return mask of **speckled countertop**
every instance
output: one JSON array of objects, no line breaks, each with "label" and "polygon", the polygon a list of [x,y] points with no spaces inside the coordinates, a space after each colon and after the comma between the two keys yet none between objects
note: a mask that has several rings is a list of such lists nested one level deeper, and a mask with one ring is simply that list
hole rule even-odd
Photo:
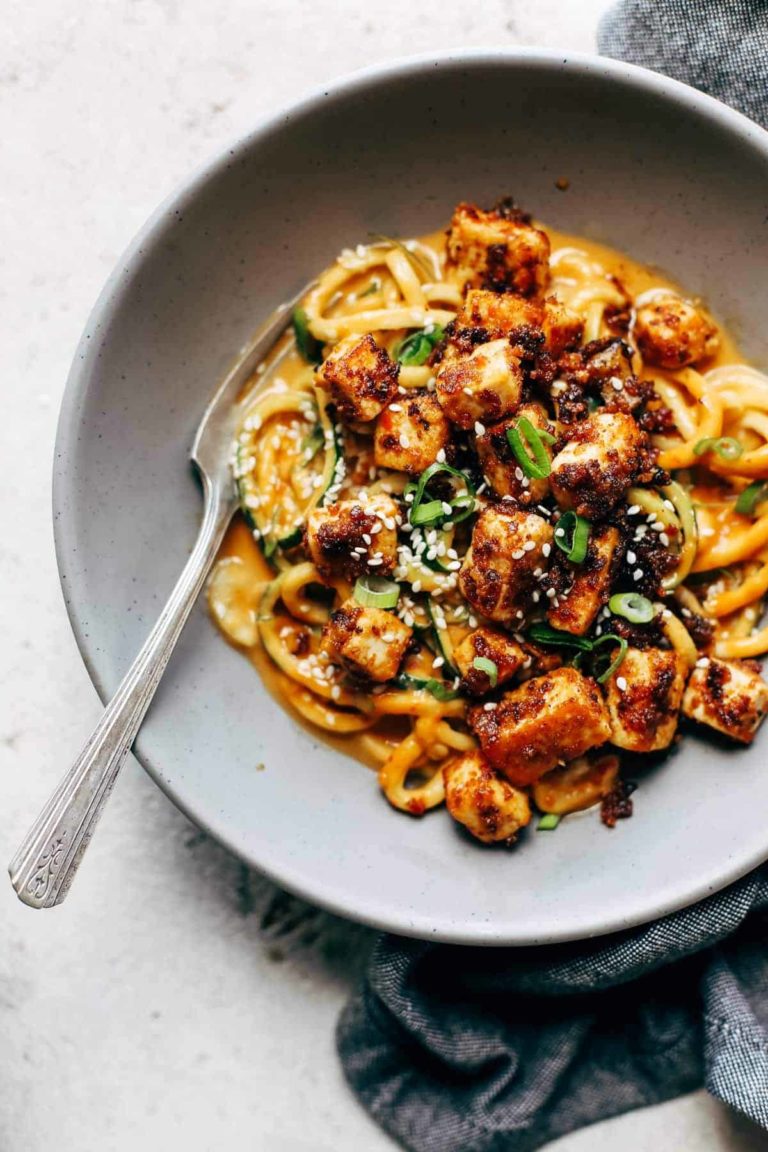
[{"label": "speckled countertop", "polygon": [[[507,43],[592,50],[596,21],[607,0],[490,0],[481,6],[393,0],[379,7],[340,0],[185,0],[2,0],[0,54],[0,354],[3,405],[0,434],[4,500],[0,501],[0,628],[4,652],[0,698],[1,852],[5,861],[100,711],[71,636],[58,585],[52,542],[49,487],[56,417],[67,369],[87,313],[117,257],[149,212],[186,172],[269,110],[307,87],[366,63],[429,48]],[[210,1152],[237,1147],[274,1152],[380,1150],[393,1146],[369,1121],[345,1089],[333,1049],[334,1020],[371,943],[371,933],[309,909],[255,877],[189,824],[131,761],[125,770],[67,904],[53,913],[33,913],[17,903],[8,886],[0,883],[0,1147],[3,1152],[128,1152],[138,1147]],[[663,1149],[708,1152],[768,1149],[768,1139],[699,1094],[570,1136],[556,1146],[565,1152]]]}]

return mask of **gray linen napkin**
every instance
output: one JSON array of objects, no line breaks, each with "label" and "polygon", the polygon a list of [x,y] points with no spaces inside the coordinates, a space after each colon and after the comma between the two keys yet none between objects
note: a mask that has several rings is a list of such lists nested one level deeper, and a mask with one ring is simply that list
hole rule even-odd
[{"label": "gray linen napkin", "polygon": [[[768,1129],[768,867],[699,904],[644,927],[590,942],[531,949],[468,949],[383,936],[374,950],[363,986],[346,1007],[338,1024],[338,1047],[347,1080],[375,1121],[412,1152],[528,1152],[574,1129],[634,1108],[660,1102],[701,1086]],[[768,4],[763,0],[657,0],[623,0],[604,18],[598,40],[602,52],[670,74],[725,100],[768,127]]]}]

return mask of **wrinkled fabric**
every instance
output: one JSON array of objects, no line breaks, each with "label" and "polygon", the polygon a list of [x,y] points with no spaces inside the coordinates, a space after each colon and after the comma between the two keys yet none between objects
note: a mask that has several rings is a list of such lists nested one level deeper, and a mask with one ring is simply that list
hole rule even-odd
[{"label": "wrinkled fabric", "polygon": [[[529,1152],[576,1128],[704,1086],[714,1095],[768,1129],[768,867],[698,904],[644,927],[592,941],[525,949],[469,949],[388,937],[379,940],[362,985],[341,1014],[337,1039],[344,1072],[357,1097],[382,1128],[412,1152]],[[623,0],[602,20],[600,51],[669,74],[724,100],[768,127],[768,1]]]}]

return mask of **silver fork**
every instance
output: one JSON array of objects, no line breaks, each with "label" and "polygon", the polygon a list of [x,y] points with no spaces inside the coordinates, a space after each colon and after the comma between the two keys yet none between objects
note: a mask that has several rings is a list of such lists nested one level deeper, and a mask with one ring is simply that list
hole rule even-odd
[{"label": "silver fork", "polygon": [[64,900],[127,753],[132,745],[191,610],[203,586],[238,502],[229,466],[229,453],[239,417],[238,397],[249,376],[290,323],[293,309],[308,289],[304,288],[293,300],[279,307],[260,329],[205,410],[189,454],[202,482],[204,506],[199,534],[191,554],[152,631],[74,763],[51,796],[9,865],[10,880],[21,901],[33,908],[52,907]]}]

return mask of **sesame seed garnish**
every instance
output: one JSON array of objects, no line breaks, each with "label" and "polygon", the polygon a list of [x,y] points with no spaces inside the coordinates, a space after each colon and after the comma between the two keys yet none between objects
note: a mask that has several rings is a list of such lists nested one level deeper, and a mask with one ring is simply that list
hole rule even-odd
[{"label": "sesame seed garnish", "polygon": [[498,705],[494,702],[487,702],[483,705],[484,711],[489,712],[495,710]]},{"label": "sesame seed garnish", "polygon": [[706,657],[702,657],[696,661],[696,668],[705,668],[709,666],[710,660]]},{"label": "sesame seed garnish", "polygon": [[555,599],[556,594],[556,590],[553,588],[549,588],[546,592],[546,597],[551,600]]},{"label": "sesame seed garnish", "polygon": [[543,544],[542,549],[542,553],[545,558],[549,557],[551,553],[551,546],[548,542]]},{"label": "sesame seed garnish", "polygon": [[644,573],[641,568],[637,568],[633,574],[633,578],[635,581],[639,581],[643,579]]},{"label": "sesame seed garnish", "polygon": [[482,436],[485,432],[485,427],[480,421],[476,421],[474,426],[474,430],[477,436]]},{"label": "sesame seed garnish", "polygon": [[627,560],[628,564],[632,565],[637,562],[637,557],[635,551],[627,551]]},{"label": "sesame seed garnish", "polygon": [[635,504],[628,508],[627,513],[628,516],[633,516],[638,514],[641,510],[639,505]]},{"label": "sesame seed garnish", "polygon": [[618,676],[615,681],[617,689],[622,692],[626,691],[628,686],[626,678],[622,676]]},{"label": "sesame seed garnish", "polygon": [[524,551],[529,552],[535,549],[536,545],[534,541],[529,541],[524,542],[523,547]]}]

